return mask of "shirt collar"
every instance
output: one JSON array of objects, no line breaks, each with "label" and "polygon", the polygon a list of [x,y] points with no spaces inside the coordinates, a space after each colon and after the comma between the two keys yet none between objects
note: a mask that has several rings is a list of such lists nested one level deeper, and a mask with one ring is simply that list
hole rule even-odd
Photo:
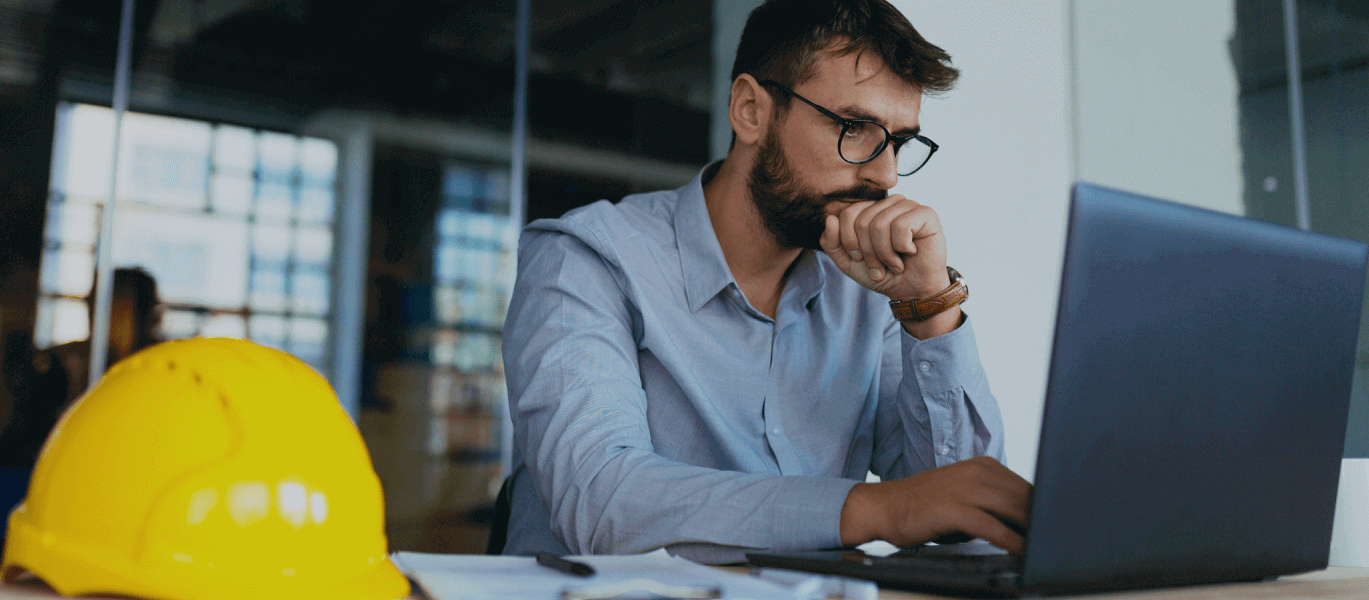
[{"label": "shirt collar", "polygon": [[[702,186],[718,173],[722,161],[717,161],[704,167],[692,181],[681,188],[675,215],[674,225],[681,263],[686,299],[691,312],[696,312],[728,285],[735,283],[710,220]],[[819,294],[826,281],[826,276],[815,251],[805,250],[798,258],[790,275],[785,296],[795,294],[805,306]]]},{"label": "shirt collar", "polygon": [[821,292],[826,283],[826,273],[821,264],[821,258],[818,251],[806,249],[798,257],[792,267],[782,299],[791,295],[798,302],[798,306],[807,307]]},{"label": "shirt collar", "polygon": [[702,186],[716,174],[721,165],[721,160],[704,167],[697,176],[682,188],[676,210],[674,224],[680,258],[686,296],[690,311],[696,312],[720,291],[735,281],[728,267],[710,220]]}]

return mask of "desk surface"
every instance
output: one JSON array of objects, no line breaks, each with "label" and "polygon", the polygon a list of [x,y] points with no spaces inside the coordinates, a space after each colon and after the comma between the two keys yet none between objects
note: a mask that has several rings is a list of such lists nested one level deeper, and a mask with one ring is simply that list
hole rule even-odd
[{"label": "desk surface", "polygon": [[[1185,600],[1215,598],[1227,600],[1315,599],[1320,600],[1369,599],[1369,568],[1347,568],[1333,567],[1323,571],[1281,578],[1273,582],[1229,584],[1103,594],[1083,596],[1095,600]],[[52,600],[62,597],[39,581],[31,577],[12,584],[0,584],[0,600]],[[947,596],[942,596],[890,590],[880,590],[879,600],[945,600]],[[428,600],[420,593],[415,593],[405,600]]]}]

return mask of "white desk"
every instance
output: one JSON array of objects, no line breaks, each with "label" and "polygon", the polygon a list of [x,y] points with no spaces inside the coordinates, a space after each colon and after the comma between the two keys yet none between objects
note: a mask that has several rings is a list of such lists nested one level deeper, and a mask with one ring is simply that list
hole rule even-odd
[{"label": "white desk", "polygon": [[[1097,600],[1185,600],[1208,599],[1237,600],[1312,599],[1320,600],[1369,599],[1369,568],[1333,568],[1323,571],[1281,578],[1272,582],[1229,584],[1103,594],[1073,597]],[[11,584],[0,584],[0,600],[54,600],[62,597],[33,577]],[[880,590],[880,600],[946,600],[946,596],[933,595],[891,590]],[[427,600],[422,594],[416,592],[406,600]]]}]

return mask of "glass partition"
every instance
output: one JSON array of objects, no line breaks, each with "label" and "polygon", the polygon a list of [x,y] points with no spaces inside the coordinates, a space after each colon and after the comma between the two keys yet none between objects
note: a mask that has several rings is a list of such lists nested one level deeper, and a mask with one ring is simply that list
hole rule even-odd
[{"label": "glass partition", "polygon": [[[1236,3],[1239,35],[1233,40],[1233,56],[1242,80],[1240,101],[1245,183],[1244,205],[1249,216],[1299,227],[1299,212],[1292,123],[1300,119],[1304,137],[1308,225],[1312,230],[1369,242],[1369,108],[1369,2],[1306,0],[1296,2],[1296,37],[1288,41],[1282,0],[1242,0]],[[1345,451],[1345,457],[1369,457],[1369,389],[1365,378],[1369,371],[1369,313],[1361,318],[1361,342],[1357,361]],[[1296,43],[1300,69],[1296,78],[1290,77],[1286,43]],[[1290,110],[1290,83],[1294,79],[1300,81],[1301,112]]]}]

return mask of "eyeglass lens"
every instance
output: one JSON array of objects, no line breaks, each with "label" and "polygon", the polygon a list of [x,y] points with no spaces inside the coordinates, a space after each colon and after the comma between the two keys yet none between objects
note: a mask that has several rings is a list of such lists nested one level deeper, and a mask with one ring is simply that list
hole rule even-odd
[{"label": "eyeglass lens", "polygon": [[[846,128],[839,145],[839,151],[843,159],[857,163],[868,161],[881,151],[886,138],[886,130],[880,126],[869,122],[855,122]],[[929,158],[932,148],[917,138],[909,140],[900,147],[896,153],[897,161],[897,172],[901,175],[907,175],[919,169]]]}]

